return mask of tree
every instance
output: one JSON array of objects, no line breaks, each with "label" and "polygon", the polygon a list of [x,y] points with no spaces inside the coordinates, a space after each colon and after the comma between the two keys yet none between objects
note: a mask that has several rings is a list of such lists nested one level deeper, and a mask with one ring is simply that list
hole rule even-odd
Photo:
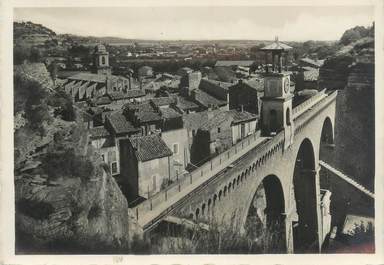
[{"label": "tree", "polygon": [[345,31],[340,40],[340,43],[344,45],[347,45],[364,37],[365,37],[369,36],[370,32],[370,30],[362,26],[357,26],[349,30]]},{"label": "tree", "polygon": [[14,62],[15,65],[18,65],[23,63],[24,61],[29,59],[30,57],[30,49],[24,46],[16,45],[13,50]]}]

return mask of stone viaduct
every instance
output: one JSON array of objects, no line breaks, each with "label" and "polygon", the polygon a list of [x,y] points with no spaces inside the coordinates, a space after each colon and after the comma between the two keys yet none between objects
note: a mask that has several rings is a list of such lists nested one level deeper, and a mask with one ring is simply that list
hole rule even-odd
[{"label": "stone viaduct", "polygon": [[282,252],[290,253],[319,252],[324,238],[322,200],[323,192],[320,188],[319,162],[324,148],[332,146],[333,140],[337,90],[331,92],[323,90],[314,95],[291,110],[292,114],[292,123],[275,134],[264,137],[257,133],[249,136],[231,148],[177,181],[172,185],[158,194],[133,208],[138,222],[146,232],[151,230],[160,222],[170,216],[189,219],[199,223],[207,223],[214,219],[229,223],[235,218],[240,228],[244,229],[252,212],[257,212],[259,195],[263,193],[265,204],[261,206],[267,227],[279,223],[279,228],[284,244]]}]

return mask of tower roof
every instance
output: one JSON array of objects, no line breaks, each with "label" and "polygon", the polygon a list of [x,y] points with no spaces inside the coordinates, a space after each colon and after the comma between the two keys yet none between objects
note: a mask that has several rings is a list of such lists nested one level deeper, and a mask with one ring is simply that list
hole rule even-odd
[{"label": "tower roof", "polygon": [[290,46],[281,42],[280,43],[277,37],[276,37],[274,42],[262,48],[261,49],[261,50],[268,51],[285,51],[293,48]]},{"label": "tower roof", "polygon": [[105,46],[101,44],[99,44],[95,46],[94,52],[97,53],[107,53]]}]

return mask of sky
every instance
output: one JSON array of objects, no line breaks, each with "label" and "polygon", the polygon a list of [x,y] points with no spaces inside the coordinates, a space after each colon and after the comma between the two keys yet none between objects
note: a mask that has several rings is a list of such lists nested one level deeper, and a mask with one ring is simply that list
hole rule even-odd
[{"label": "sky", "polygon": [[293,41],[320,40],[339,40],[344,31],[357,25],[366,26],[371,25],[374,19],[374,6],[213,6],[178,6],[168,7],[160,6],[158,7],[90,7],[18,8],[14,8],[14,21],[29,21],[42,24],[58,33],[67,33],[88,36],[109,36],[136,39],[171,40],[210,40],[220,39],[265,40],[274,39],[277,35],[280,40]]}]

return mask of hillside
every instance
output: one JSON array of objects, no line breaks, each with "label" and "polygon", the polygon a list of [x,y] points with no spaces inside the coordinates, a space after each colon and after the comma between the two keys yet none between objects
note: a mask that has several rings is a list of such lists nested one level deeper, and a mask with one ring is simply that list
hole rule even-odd
[{"label": "hillside", "polygon": [[39,34],[45,34],[51,36],[56,36],[56,33],[50,29],[40,24],[37,24],[29,21],[27,22],[14,22],[13,24],[14,30],[13,28],[14,38],[16,39],[24,35]]},{"label": "hillside", "polygon": [[88,131],[82,121],[77,118],[81,116],[78,110],[73,108],[71,99],[63,92],[54,87],[43,63],[15,65],[14,72],[14,86],[15,96],[14,107],[15,125],[14,129],[15,147],[15,191],[16,253],[94,253],[101,248],[112,253],[122,252],[127,253],[129,249],[129,242],[133,223],[129,214],[127,201],[97,151],[89,143]]}]

